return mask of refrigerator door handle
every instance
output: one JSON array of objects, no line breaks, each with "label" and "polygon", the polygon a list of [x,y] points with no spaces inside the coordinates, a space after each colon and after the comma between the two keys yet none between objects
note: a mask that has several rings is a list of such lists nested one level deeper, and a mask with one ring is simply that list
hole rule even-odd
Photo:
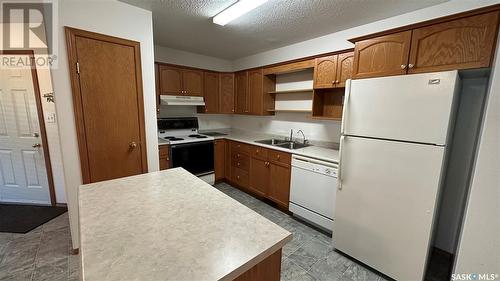
[{"label": "refrigerator door handle", "polygon": [[346,81],[345,88],[345,93],[344,100],[342,117],[341,126],[341,135],[343,135],[345,130],[345,126],[347,117],[348,110],[348,106],[351,88],[351,79],[347,79]]},{"label": "refrigerator door handle", "polygon": [[345,137],[344,135],[341,135],[340,139],[339,150],[339,160],[337,176],[338,186],[338,190],[342,190],[342,166],[343,162],[342,158],[343,150],[343,145]]}]

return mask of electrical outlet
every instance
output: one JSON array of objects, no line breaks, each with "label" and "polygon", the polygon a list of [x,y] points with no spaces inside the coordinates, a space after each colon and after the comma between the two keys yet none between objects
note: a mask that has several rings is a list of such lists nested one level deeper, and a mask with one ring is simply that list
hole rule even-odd
[{"label": "electrical outlet", "polygon": [[46,122],[49,123],[56,123],[56,114],[54,113],[50,113],[46,115]]}]

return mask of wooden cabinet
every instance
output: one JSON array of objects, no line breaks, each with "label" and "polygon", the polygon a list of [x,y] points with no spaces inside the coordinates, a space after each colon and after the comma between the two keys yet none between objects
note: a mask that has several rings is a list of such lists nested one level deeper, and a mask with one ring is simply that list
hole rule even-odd
[{"label": "wooden cabinet", "polygon": [[226,141],[223,139],[219,139],[214,141],[214,157],[215,161],[214,162],[215,180],[216,182],[224,179],[225,177],[225,173],[226,167],[225,169],[226,155]]},{"label": "wooden cabinet", "polygon": [[489,67],[493,55],[498,24],[498,11],[487,13],[419,28],[413,30],[410,55],[408,67],[408,73],[415,73],[475,68]]},{"label": "wooden cabinet", "polygon": [[251,158],[250,173],[250,177],[249,188],[255,193],[260,196],[265,197],[268,193],[270,179],[269,174],[270,174],[269,161],[258,158]]},{"label": "wooden cabinet", "polygon": [[399,75],[409,73],[416,73],[489,67],[493,57],[498,28],[499,10],[445,20],[429,22],[408,27],[408,30],[371,38],[362,38],[355,42],[353,78],[362,78],[382,76]]},{"label": "wooden cabinet", "polygon": [[353,74],[353,78],[360,78],[397,75],[405,74],[408,61],[411,39],[411,30],[369,39],[363,40],[355,43]]},{"label": "wooden cabinet", "polygon": [[169,169],[170,167],[169,148],[169,146],[167,145],[163,145],[159,146],[159,160],[160,170],[162,170]]},{"label": "wooden cabinet", "polygon": [[220,87],[219,94],[219,113],[231,114],[235,112],[234,95],[234,73],[219,73],[219,89]]},{"label": "wooden cabinet", "polygon": [[172,66],[168,65],[160,64],[158,72],[160,77],[159,81],[159,85],[160,93],[164,95],[178,95],[199,96],[203,96],[203,71],[199,70],[192,69]]},{"label": "wooden cabinet", "polygon": [[262,105],[263,107],[263,77],[262,70],[252,70],[248,72],[248,97],[250,108],[250,113],[256,115],[260,114],[263,110]]},{"label": "wooden cabinet", "polygon": [[204,91],[203,89],[204,95],[205,106],[202,110],[206,113],[219,113],[219,74],[215,72],[204,72]]},{"label": "wooden cabinet", "polygon": [[235,75],[235,93],[236,105],[235,112],[241,114],[249,113],[249,107],[250,103],[248,93],[248,76],[246,71],[242,71],[244,72],[237,72]]},{"label": "wooden cabinet", "polygon": [[337,63],[336,80],[335,87],[345,87],[345,84],[346,80],[352,78],[352,74],[354,59],[354,52],[346,52],[348,53],[343,53],[336,55],[338,56]]},{"label": "wooden cabinet", "polygon": [[337,67],[337,62],[338,56],[336,55],[329,56],[320,58],[316,58],[315,62],[314,73],[314,89],[325,88],[331,88],[335,86]]},{"label": "wooden cabinet", "polygon": [[269,187],[268,198],[270,199],[287,210],[289,205],[290,187],[291,169],[290,165],[279,163],[273,162],[269,162],[269,176],[270,180],[269,183]]}]

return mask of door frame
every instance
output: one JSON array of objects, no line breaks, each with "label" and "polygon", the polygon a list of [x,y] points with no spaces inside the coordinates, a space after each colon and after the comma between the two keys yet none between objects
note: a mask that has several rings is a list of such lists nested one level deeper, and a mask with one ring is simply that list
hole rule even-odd
[{"label": "door frame", "polygon": [[56,206],[57,203],[56,200],[54,182],[49,150],[44,117],[40,91],[36,66],[35,61],[34,50],[0,50],[0,54],[13,55],[26,55],[30,57],[31,67],[30,67],[32,76],[37,112],[38,121],[40,129],[40,133],[44,155],[44,159],[47,173],[50,202],[52,206]]},{"label": "door frame", "polygon": [[141,152],[142,172],[145,173],[148,171],[147,158],[147,152],[145,129],[143,89],[142,70],[141,63],[140,42],[130,40],[106,35],[65,26],[66,41],[68,56],[68,62],[72,92],[76,128],[83,184],[91,183],[88,149],[87,144],[87,138],[85,130],[84,114],[79,77],[76,66],[77,62],[76,37],[80,37],[117,44],[128,46],[134,48],[134,53],[136,77],[137,100],[139,117],[139,132]]}]

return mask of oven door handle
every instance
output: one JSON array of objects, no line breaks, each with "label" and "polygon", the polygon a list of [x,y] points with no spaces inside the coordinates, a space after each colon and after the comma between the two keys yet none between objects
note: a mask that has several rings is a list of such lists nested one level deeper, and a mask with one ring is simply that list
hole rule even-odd
[{"label": "oven door handle", "polygon": [[173,148],[186,147],[202,145],[210,143],[214,144],[214,141],[210,140],[208,141],[198,142],[186,143],[182,144],[178,144],[170,145],[170,148],[173,149]]}]

